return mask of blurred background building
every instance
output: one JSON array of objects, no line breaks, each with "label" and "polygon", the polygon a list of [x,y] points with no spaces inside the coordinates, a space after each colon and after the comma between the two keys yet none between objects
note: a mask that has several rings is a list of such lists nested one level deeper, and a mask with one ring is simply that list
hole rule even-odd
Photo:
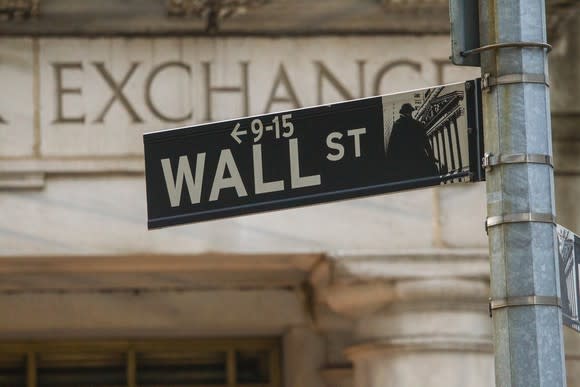
[{"label": "blurred background building", "polygon": [[[485,184],[447,186],[147,232],[142,132],[436,85],[479,77],[479,69],[451,66],[447,0],[0,0],[0,386],[188,386],[349,387],[426,386],[487,387],[494,385],[490,321],[487,307],[489,271],[485,222]],[[580,22],[578,1],[548,0],[552,119],[558,223],[580,233]],[[580,337],[565,328],[569,387],[580,386]]]}]

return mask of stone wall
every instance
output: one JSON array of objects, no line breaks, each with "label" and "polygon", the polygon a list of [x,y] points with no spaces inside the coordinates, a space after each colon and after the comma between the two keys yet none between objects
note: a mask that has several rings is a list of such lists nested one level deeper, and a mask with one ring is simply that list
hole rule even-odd
[{"label": "stone wall", "polygon": [[[284,337],[287,386],[416,385],[427,377],[431,385],[492,386],[492,352],[486,303],[488,274],[484,184],[458,185],[388,195],[147,232],[141,136],[143,132],[273,110],[287,109],[468,79],[478,76],[478,69],[451,67],[446,58],[450,46],[447,36],[367,36],[270,38],[242,37],[199,38],[187,37],[22,37],[2,38],[0,45],[0,231],[0,310],[10,311],[0,322],[0,338],[149,336],[275,335]],[[569,28],[551,54],[552,105],[558,217],[560,224],[580,233],[580,171],[578,125],[580,121],[579,22]],[[567,335],[569,385],[577,384],[580,365],[576,335]]]}]

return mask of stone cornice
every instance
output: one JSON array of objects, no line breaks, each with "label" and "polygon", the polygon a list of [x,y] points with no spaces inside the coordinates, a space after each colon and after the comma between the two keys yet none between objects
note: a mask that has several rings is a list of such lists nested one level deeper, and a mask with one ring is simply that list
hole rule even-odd
[{"label": "stone cornice", "polygon": [[[384,34],[403,33],[410,34],[445,33],[449,31],[448,0],[379,0],[364,2],[350,0],[318,2],[306,0],[144,0],[137,2],[140,6],[131,6],[129,2],[106,2],[105,6],[97,2],[86,2],[81,6],[77,0],[54,0],[47,2],[36,0],[0,0],[0,11],[7,20],[26,18],[38,12],[43,16],[29,23],[8,22],[1,25],[0,32],[19,35],[81,34],[85,35],[120,34],[140,34],[151,35],[172,33],[205,35],[209,33],[216,33],[219,21],[219,32],[229,34],[285,34],[343,34],[364,33]],[[579,2],[572,0],[547,0],[547,21],[549,42],[554,43],[561,34],[561,30],[579,9]],[[2,12],[2,5],[18,4],[18,9],[7,8]],[[255,7],[267,2],[267,7]],[[199,17],[182,17],[190,15]]]},{"label": "stone cornice", "polygon": [[440,278],[445,277],[458,278],[489,279],[489,264],[488,251],[484,249],[430,249],[413,251],[413,250],[389,252],[337,252],[330,254],[324,262],[314,268],[311,275],[311,281],[314,286],[322,286],[339,283],[355,283],[374,280],[379,280],[383,281],[419,278]]},{"label": "stone cornice", "polygon": [[422,353],[431,351],[438,352],[472,352],[486,354],[493,353],[493,349],[491,337],[474,337],[468,336],[464,337],[452,336],[439,336],[434,335],[427,337],[418,336],[408,337],[386,338],[369,342],[365,342],[352,346],[345,351],[346,357],[359,359],[366,356],[372,356],[378,353],[393,352],[420,352]]},{"label": "stone cornice", "polygon": [[430,303],[431,305],[454,304],[470,309],[484,305],[489,293],[489,264],[486,252],[482,250],[434,250],[423,252],[413,252],[389,254],[370,254],[357,256],[349,254],[334,255],[318,263],[311,272],[310,279],[316,294],[316,302],[326,305],[335,312],[354,317],[363,314],[372,314],[392,304],[401,304]]},{"label": "stone cornice", "polygon": [[272,0],[167,0],[167,11],[169,16],[178,16],[182,17],[189,16],[196,16],[205,20],[206,24],[206,31],[211,32],[218,32],[219,24],[222,20],[226,19],[238,14],[244,14],[250,9],[265,5]]},{"label": "stone cornice", "polygon": [[0,257],[0,293],[5,292],[12,293],[68,291],[92,291],[100,289],[124,289],[133,288],[145,291],[158,289],[171,290],[190,289],[263,288],[298,287],[305,282],[312,267],[322,258],[322,254],[234,254],[209,252],[204,254],[180,255],[163,255],[139,254],[120,256],[92,256]]},{"label": "stone cornice", "polygon": [[74,273],[79,274],[88,272],[92,273],[97,272],[155,272],[206,271],[252,271],[275,270],[283,271],[292,270],[309,271],[313,264],[322,258],[322,254],[286,254],[282,253],[262,254],[233,254],[214,252],[209,252],[204,254],[180,255],[164,255],[146,254],[103,256],[59,256],[31,257],[21,256],[16,258],[8,257],[0,257],[0,274],[33,273],[37,272],[50,273]]},{"label": "stone cornice", "polygon": [[38,16],[39,6],[40,0],[0,0],[0,20],[26,19],[30,17]]},{"label": "stone cornice", "polygon": [[437,279],[423,279],[411,280],[362,282],[357,284],[339,284],[318,288],[316,295],[317,302],[325,304],[337,313],[353,316],[372,314],[391,304],[399,304],[403,303],[409,306],[415,304],[421,304],[424,309],[426,304],[430,307],[437,308],[441,305],[456,304],[463,309],[480,309],[485,303],[489,293],[489,286],[487,281],[481,280],[472,280],[457,278],[439,278]]}]

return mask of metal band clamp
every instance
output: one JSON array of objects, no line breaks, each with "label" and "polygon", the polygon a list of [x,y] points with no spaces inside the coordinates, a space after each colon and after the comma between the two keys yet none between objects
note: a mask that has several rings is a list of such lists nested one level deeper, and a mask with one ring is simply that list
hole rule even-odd
[{"label": "metal band clamp", "polygon": [[562,303],[560,298],[555,296],[519,296],[517,297],[509,297],[501,299],[489,299],[489,309],[490,317],[492,317],[492,311],[497,309],[509,307],[528,306],[540,305],[549,306],[554,306],[562,309]]},{"label": "metal band clamp", "polygon": [[556,220],[553,214],[549,213],[514,213],[510,214],[496,216],[492,216],[487,218],[485,223],[485,227],[486,233],[490,227],[491,227],[507,223],[540,222],[538,223],[551,223],[555,224]]},{"label": "metal band clamp", "polygon": [[507,74],[496,77],[492,77],[489,73],[485,73],[482,79],[482,89],[489,91],[490,88],[494,86],[507,84],[530,83],[543,84],[549,87],[550,86],[548,78],[545,74],[533,74],[529,73],[513,74]]},{"label": "metal band clamp", "polygon": [[482,162],[482,166],[487,170],[491,169],[494,166],[505,164],[527,163],[544,164],[553,167],[552,158],[550,155],[542,154],[534,154],[532,153],[528,154],[524,153],[518,154],[510,154],[498,155],[496,156],[491,153],[485,153]]},{"label": "metal band clamp", "polygon": [[474,49],[463,51],[460,54],[465,57],[466,56],[478,53],[489,50],[504,48],[512,48],[516,47],[523,48],[541,48],[546,49],[548,53],[552,50],[552,46],[546,43],[540,42],[533,42],[523,41],[521,42],[514,42],[496,43],[482,46]]}]

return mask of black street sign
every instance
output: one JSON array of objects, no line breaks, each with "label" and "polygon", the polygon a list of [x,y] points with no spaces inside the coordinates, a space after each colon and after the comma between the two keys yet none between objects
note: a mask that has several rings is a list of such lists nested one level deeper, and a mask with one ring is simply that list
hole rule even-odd
[{"label": "black street sign", "polygon": [[479,16],[479,0],[450,0],[449,5],[451,32],[451,40],[452,48],[450,58],[453,64],[461,66],[472,66],[481,67],[480,53],[469,53],[469,51],[480,47]]},{"label": "black street sign", "polygon": [[579,279],[580,263],[580,237],[562,226],[557,225],[558,245],[558,257],[560,273],[560,280],[563,323],[567,326],[579,332],[580,332],[580,321],[579,317],[580,303],[580,283]]},{"label": "black street sign", "polygon": [[149,229],[332,201],[456,182],[480,181],[484,178],[480,163],[482,156],[481,110],[479,81],[468,82],[288,111],[144,134],[146,180]]}]

